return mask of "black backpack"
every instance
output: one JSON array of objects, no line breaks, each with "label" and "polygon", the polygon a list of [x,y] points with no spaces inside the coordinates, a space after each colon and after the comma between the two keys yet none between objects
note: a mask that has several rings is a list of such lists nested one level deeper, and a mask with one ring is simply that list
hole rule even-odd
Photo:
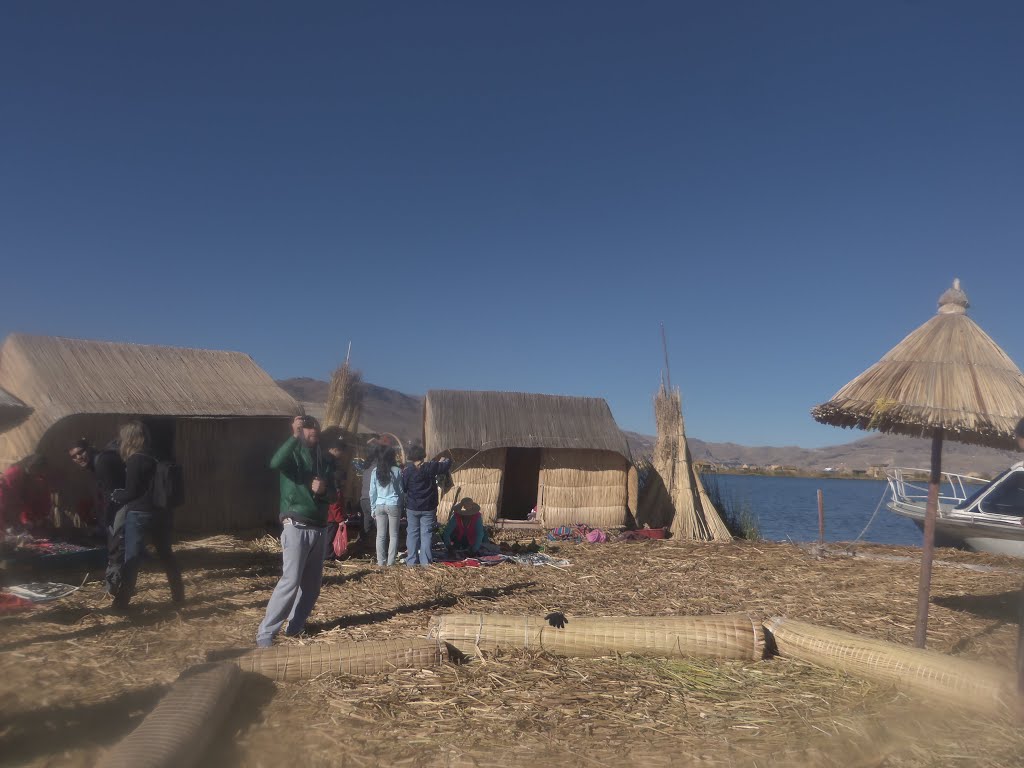
[{"label": "black backpack", "polygon": [[152,490],[152,502],[155,507],[164,510],[171,510],[182,505],[185,497],[184,490],[184,475],[182,466],[170,461],[157,461]]}]

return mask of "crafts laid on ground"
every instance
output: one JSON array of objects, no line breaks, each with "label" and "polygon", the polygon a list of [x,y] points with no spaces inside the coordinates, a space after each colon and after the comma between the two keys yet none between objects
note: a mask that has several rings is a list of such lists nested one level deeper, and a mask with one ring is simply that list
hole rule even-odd
[{"label": "crafts laid on ground", "polygon": [[48,602],[62,598],[78,590],[79,587],[63,583],[49,582],[34,582],[25,584],[4,587],[3,592],[14,597],[31,603]]}]

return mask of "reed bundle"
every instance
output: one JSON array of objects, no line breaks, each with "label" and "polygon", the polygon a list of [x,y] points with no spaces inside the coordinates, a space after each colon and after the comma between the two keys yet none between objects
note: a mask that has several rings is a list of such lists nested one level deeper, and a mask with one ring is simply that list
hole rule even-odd
[{"label": "reed bundle", "polygon": [[435,642],[417,638],[367,641],[322,643],[301,646],[289,645],[252,651],[234,660],[242,671],[257,673],[276,681],[293,681],[310,679],[325,674],[368,675],[400,669],[420,669],[439,666],[447,658],[444,649]]},{"label": "reed bundle", "polygon": [[99,763],[100,768],[186,768],[200,762],[206,747],[214,736],[231,707],[241,682],[241,676],[237,667],[229,663],[221,663],[199,666],[185,671],[156,707],[139,726],[113,748]]},{"label": "reed bundle", "polygon": [[540,650],[562,656],[591,657],[619,654],[633,654],[674,658],[697,656],[750,660],[761,659],[765,647],[762,626],[744,614],[702,616],[570,618],[564,628],[553,627],[542,617],[487,614],[436,615],[431,619],[428,637],[450,645],[465,655],[472,656],[478,652],[505,649]]},{"label": "reed bundle", "polygon": [[361,372],[352,368],[347,359],[342,365],[333,372],[327,400],[323,427],[339,427],[347,432],[358,433],[364,397],[364,387]]},{"label": "reed bundle", "polygon": [[957,658],[927,650],[903,646],[783,617],[771,617],[764,626],[780,655],[845,672],[852,675],[894,685],[898,689],[955,705],[980,710],[996,710],[1002,708],[1008,697],[1012,697],[1007,684],[1008,676],[1004,670],[981,663]]},{"label": "reed bundle", "polygon": [[648,503],[653,505],[649,515],[659,523],[670,515],[672,522],[671,529],[674,537],[686,540],[709,541],[731,541],[731,535],[709,497],[699,477],[695,472],[685,433],[679,389],[669,390],[663,382],[655,399],[655,414],[658,435],[653,460],[653,466],[664,490],[658,489],[657,482],[648,496]]}]

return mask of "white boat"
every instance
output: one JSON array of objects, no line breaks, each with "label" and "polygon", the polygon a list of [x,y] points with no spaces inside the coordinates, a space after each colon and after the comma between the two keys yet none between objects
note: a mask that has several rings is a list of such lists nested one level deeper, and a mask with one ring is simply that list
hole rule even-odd
[{"label": "white boat", "polygon": [[[958,547],[976,551],[1024,558],[1024,466],[1016,464],[991,481],[964,475],[942,473],[936,529],[936,545]],[[894,513],[909,518],[923,529],[928,491],[927,481],[917,479],[929,475],[926,469],[891,468],[885,472],[893,499],[886,505]]]}]

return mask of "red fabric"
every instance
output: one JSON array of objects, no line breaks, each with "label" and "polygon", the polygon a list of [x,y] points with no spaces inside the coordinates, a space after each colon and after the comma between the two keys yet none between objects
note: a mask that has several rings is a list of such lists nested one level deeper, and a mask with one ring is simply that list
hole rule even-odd
[{"label": "red fabric", "polygon": [[4,593],[0,593],[0,614],[26,609],[32,606],[32,602],[23,598],[17,596]]},{"label": "red fabric", "polygon": [[21,466],[12,466],[0,476],[0,528],[17,525],[33,529],[45,527],[51,512],[50,491],[45,477],[38,475],[28,475]]},{"label": "red fabric", "polygon": [[346,514],[344,504],[344,502],[338,501],[331,504],[328,509],[328,523],[344,523],[346,520]]},{"label": "red fabric", "polygon": [[460,543],[470,543],[474,541],[475,527],[477,519],[482,520],[482,516],[479,512],[473,515],[468,515],[456,514],[456,524],[454,540]]}]

